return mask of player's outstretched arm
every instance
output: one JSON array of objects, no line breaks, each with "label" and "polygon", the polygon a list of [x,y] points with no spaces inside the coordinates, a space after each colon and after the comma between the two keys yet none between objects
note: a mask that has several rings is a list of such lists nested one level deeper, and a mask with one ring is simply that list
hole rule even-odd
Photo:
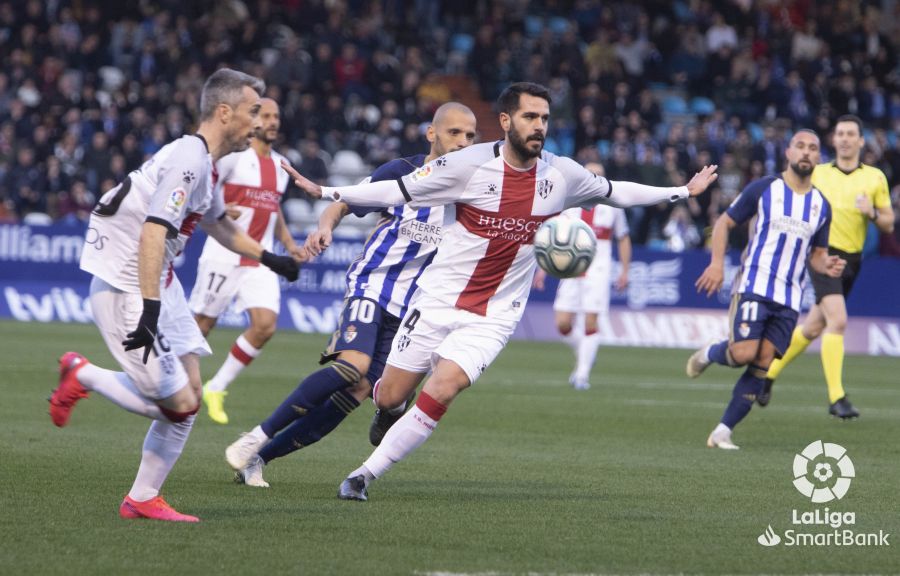
[{"label": "player's outstretched arm", "polygon": [[737,223],[726,213],[718,218],[714,226],[711,241],[711,262],[695,283],[698,292],[705,292],[708,298],[721,289],[724,281],[724,261],[729,232]]},{"label": "player's outstretched arm", "polygon": [[703,193],[718,177],[716,171],[718,167],[717,165],[709,165],[703,167],[700,171],[696,173],[686,185],[688,189],[690,196],[694,197]]},{"label": "player's outstretched arm", "polygon": [[827,275],[834,278],[840,278],[846,265],[846,261],[835,255],[829,255],[827,248],[821,247],[814,247],[810,255],[809,266],[816,272]]},{"label": "player's outstretched arm", "polygon": [[637,206],[652,205],[660,202],[673,201],[701,194],[717,179],[717,165],[706,166],[691,179],[686,186],[678,187],[662,187],[652,186],[626,181],[610,181],[609,185],[611,189],[607,198],[598,200],[614,206],[622,208]]},{"label": "player's outstretched arm", "polygon": [[339,201],[328,206],[321,215],[318,222],[318,229],[309,235],[306,240],[305,247],[311,257],[317,256],[322,252],[329,247],[333,239],[332,235],[333,231],[350,211],[349,206],[344,202]]},{"label": "player's outstretched arm", "polygon": [[397,180],[389,180],[359,184],[354,186],[338,187],[322,187],[304,177],[285,161],[283,159],[282,166],[293,179],[295,184],[314,199],[322,198],[327,200],[340,201],[359,206],[380,207],[386,208],[401,205],[411,200]]}]

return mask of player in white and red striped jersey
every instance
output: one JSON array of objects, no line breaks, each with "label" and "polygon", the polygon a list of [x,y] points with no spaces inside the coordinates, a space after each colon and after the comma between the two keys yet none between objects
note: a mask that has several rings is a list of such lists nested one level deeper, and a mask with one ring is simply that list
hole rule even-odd
[{"label": "player in white and red striped jersey", "polygon": [[200,403],[201,387],[198,357],[211,352],[189,311],[184,293],[171,265],[199,223],[211,235],[230,248],[295,279],[298,265],[291,257],[273,255],[226,218],[223,199],[213,191],[213,161],[233,151],[246,149],[257,122],[258,102],[265,85],[260,79],[230,69],[220,69],[207,79],[200,97],[201,122],[196,134],[184,136],[167,145],[116,187],[104,194],[92,213],[80,267],[93,275],[89,294],[93,317],[110,351],[124,371],[117,372],[89,363],[83,355],[67,351],[60,360],[60,381],[50,400],[50,416],[56,426],[66,426],[75,404],[94,390],[126,410],[153,419],[144,441],[141,462],[134,484],[120,506],[120,517],[196,522],[198,518],[176,512],[158,493],[183,449]]},{"label": "player in white and red striped jersey", "polygon": [[[627,221],[623,209],[599,204],[590,208],[573,208],[565,211],[563,215],[583,220],[594,230],[596,237],[596,250],[595,255],[586,273],[580,277],[560,280],[553,306],[557,328],[575,353],[576,365],[569,379],[570,385],[579,390],[590,389],[589,377],[600,344],[599,325],[599,316],[608,314],[609,308],[611,277],[613,272],[612,239],[616,239],[619,256],[620,268],[614,285],[618,291],[624,290],[628,283],[628,274],[631,258],[631,243]],[[603,165],[589,162],[584,168],[599,176],[603,176]],[[535,277],[535,287],[542,290],[546,273],[538,267]]]},{"label": "player in white and red striped jersey", "polygon": [[[200,258],[197,276],[188,304],[205,338],[232,301],[236,301],[238,312],[247,312],[251,324],[234,342],[224,363],[213,377],[203,386],[203,400],[211,420],[226,425],[229,419],[223,405],[227,387],[260,352],[262,348],[275,332],[280,305],[280,285],[276,274],[253,259],[237,254],[223,246],[213,238],[208,238]],[[293,256],[304,258],[303,250],[296,245],[285,222],[280,203],[289,182],[289,175],[280,167],[284,157],[272,149],[280,127],[280,111],[277,103],[269,98],[262,98],[259,115],[260,124],[248,149],[225,156],[216,163],[217,185],[223,195],[229,215],[236,224],[267,250],[271,251],[276,237]]]},{"label": "player in white and red striped jersey", "polygon": [[390,429],[375,452],[340,485],[339,498],[365,500],[368,483],[387,472],[393,464],[405,458],[428,438],[453,399],[478,378],[505,345],[524,311],[535,270],[533,235],[542,222],[570,207],[606,203],[616,206],[647,205],[699,194],[715,179],[715,166],[705,167],[684,187],[658,188],[627,182],[612,182],[592,174],[572,160],[542,151],[549,120],[550,94],[544,86],[524,82],[511,85],[501,94],[498,104],[505,141],[476,145],[435,160],[409,175],[393,180],[338,188],[320,187],[286,165],[296,184],[313,196],[361,205],[390,207],[405,201],[414,207],[446,205],[442,241],[432,264],[425,271],[394,342],[382,379],[373,393],[379,409],[392,409],[405,402],[424,373],[433,370],[414,406]]}]

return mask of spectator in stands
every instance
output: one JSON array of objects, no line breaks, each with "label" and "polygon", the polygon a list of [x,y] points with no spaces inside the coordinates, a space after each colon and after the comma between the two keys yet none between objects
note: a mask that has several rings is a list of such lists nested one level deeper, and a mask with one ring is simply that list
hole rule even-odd
[{"label": "spectator in stands", "polygon": [[[489,1],[475,20],[467,3],[394,2],[391,9],[349,12],[347,2],[260,2],[251,18],[243,3],[230,3],[202,13],[192,2],[145,4],[0,2],[0,176],[0,197],[10,211],[20,195],[9,179],[22,177],[17,158],[23,142],[32,149],[33,164],[55,182],[30,187],[47,198],[47,210],[55,211],[54,197],[80,179],[95,194],[106,178],[136,168],[160,142],[189,131],[197,115],[196,95],[206,75],[225,62],[262,74],[283,103],[285,145],[297,147],[311,130],[330,156],[349,148],[366,156],[366,140],[379,131],[378,143],[401,141],[395,150],[418,150],[416,127],[453,93],[440,75],[462,69],[476,79],[483,99],[489,99],[510,80],[547,80],[553,91],[555,124],[547,146],[574,147],[577,157],[613,165],[615,150],[626,144],[643,173],[666,172],[664,148],[675,148],[682,171],[704,149],[716,160],[733,155],[733,180],[778,172],[785,133],[772,136],[755,124],[784,126],[789,132],[806,125],[826,133],[839,115],[854,111],[885,136],[869,138],[869,157],[895,183],[900,176],[900,158],[892,144],[900,135],[900,77],[896,73],[900,22],[891,3],[826,3],[790,2],[776,7],[758,3],[632,3],[624,1],[546,4],[537,19],[525,20],[525,4]],[[714,114],[693,106],[698,95],[713,100]],[[453,37],[473,39],[471,48],[453,46]],[[379,122],[380,117],[389,117],[391,137]],[[626,128],[626,143],[617,135],[616,127]],[[327,178],[327,167],[317,166],[321,178]]]}]

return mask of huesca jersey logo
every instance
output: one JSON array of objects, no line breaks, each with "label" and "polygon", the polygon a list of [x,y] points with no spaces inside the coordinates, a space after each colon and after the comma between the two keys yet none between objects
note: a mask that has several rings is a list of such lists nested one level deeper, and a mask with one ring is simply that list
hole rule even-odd
[{"label": "huesca jersey logo", "polygon": [[538,182],[537,189],[538,193],[542,199],[547,199],[552,192],[553,186],[553,182],[548,179],[543,179]]}]

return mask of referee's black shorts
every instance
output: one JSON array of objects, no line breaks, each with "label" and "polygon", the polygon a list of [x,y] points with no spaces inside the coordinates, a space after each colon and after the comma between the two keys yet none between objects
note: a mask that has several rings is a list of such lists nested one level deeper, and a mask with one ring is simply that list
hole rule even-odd
[{"label": "referee's black shorts", "polygon": [[828,295],[837,294],[843,295],[845,298],[849,295],[861,267],[861,253],[848,253],[829,246],[828,251],[830,255],[836,255],[847,261],[846,266],[840,278],[833,278],[824,274],[818,273],[811,269],[808,269],[809,275],[815,291],[815,300],[816,304],[820,303],[823,298]]}]

